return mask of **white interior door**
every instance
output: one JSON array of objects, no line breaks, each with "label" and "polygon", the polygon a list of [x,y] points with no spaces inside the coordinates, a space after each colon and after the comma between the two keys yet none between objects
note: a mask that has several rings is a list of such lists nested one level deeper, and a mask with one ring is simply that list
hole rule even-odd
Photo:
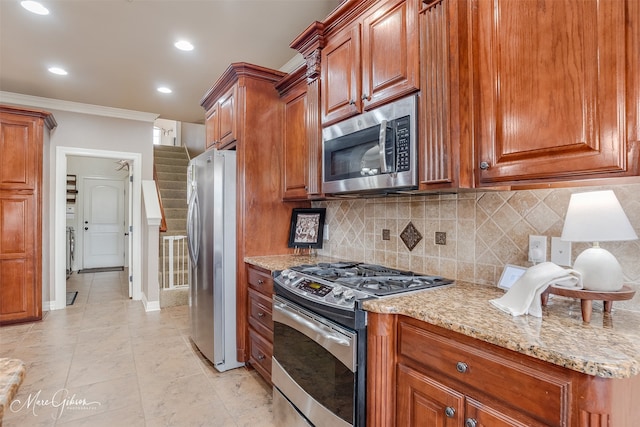
[{"label": "white interior door", "polygon": [[118,180],[84,178],[83,226],[83,268],[95,268],[124,266],[124,258],[125,254],[124,245],[125,238],[124,201],[124,181]]}]

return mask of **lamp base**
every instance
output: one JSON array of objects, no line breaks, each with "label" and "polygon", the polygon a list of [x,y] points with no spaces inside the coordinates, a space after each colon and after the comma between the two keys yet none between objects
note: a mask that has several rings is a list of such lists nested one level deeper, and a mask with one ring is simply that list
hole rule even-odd
[{"label": "lamp base", "polygon": [[609,292],[612,291],[619,291],[623,286],[623,276],[622,269],[616,258],[608,251],[600,247],[594,246],[582,252],[576,259],[573,268],[577,271],[582,274],[582,280],[584,289],[588,290]]}]

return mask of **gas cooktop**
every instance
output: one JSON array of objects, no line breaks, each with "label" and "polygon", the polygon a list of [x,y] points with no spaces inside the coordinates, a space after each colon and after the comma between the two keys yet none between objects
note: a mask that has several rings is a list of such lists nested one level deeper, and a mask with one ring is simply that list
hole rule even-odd
[{"label": "gas cooktop", "polygon": [[333,263],[306,264],[295,266],[281,272],[275,279],[277,294],[280,286],[304,299],[311,300],[324,305],[335,306],[346,308],[353,307],[355,301],[369,298],[373,298],[453,284],[453,280],[447,279],[440,276],[422,275],[409,271],[405,271],[372,264],[353,262],[341,261]]}]

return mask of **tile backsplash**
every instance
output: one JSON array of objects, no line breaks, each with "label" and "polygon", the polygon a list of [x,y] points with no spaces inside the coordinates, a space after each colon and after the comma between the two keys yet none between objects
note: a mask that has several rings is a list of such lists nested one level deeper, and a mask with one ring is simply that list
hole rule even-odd
[{"label": "tile backsplash", "polygon": [[[314,202],[313,207],[327,207],[326,222],[329,228],[329,239],[318,253],[338,258],[370,262],[477,283],[496,285],[505,264],[513,264],[527,267],[532,265],[527,260],[529,235],[548,236],[548,260],[550,256],[551,237],[561,235],[565,215],[571,193],[609,189],[613,189],[636,232],[640,237],[640,183],[605,187],[593,187],[491,192],[463,192],[456,194],[421,195]],[[621,242],[605,242],[600,245],[612,252],[622,265],[625,281],[638,291],[632,300],[616,302],[613,307],[640,311],[640,240]],[[589,245],[585,243],[572,243],[572,260]],[[415,246],[410,251],[400,236],[410,222],[412,226],[404,234]],[[446,232],[446,244],[438,246],[435,242],[436,232]],[[389,240],[383,240],[383,229],[389,230]]]}]

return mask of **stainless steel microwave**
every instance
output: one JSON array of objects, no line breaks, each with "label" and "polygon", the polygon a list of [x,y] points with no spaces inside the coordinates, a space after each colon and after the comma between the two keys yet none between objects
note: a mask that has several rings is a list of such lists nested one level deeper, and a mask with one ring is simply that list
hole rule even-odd
[{"label": "stainless steel microwave", "polygon": [[417,96],[413,95],[374,109],[323,129],[323,190],[324,194],[391,192],[399,190],[416,189],[418,184],[417,169],[417,129],[416,120]]}]

